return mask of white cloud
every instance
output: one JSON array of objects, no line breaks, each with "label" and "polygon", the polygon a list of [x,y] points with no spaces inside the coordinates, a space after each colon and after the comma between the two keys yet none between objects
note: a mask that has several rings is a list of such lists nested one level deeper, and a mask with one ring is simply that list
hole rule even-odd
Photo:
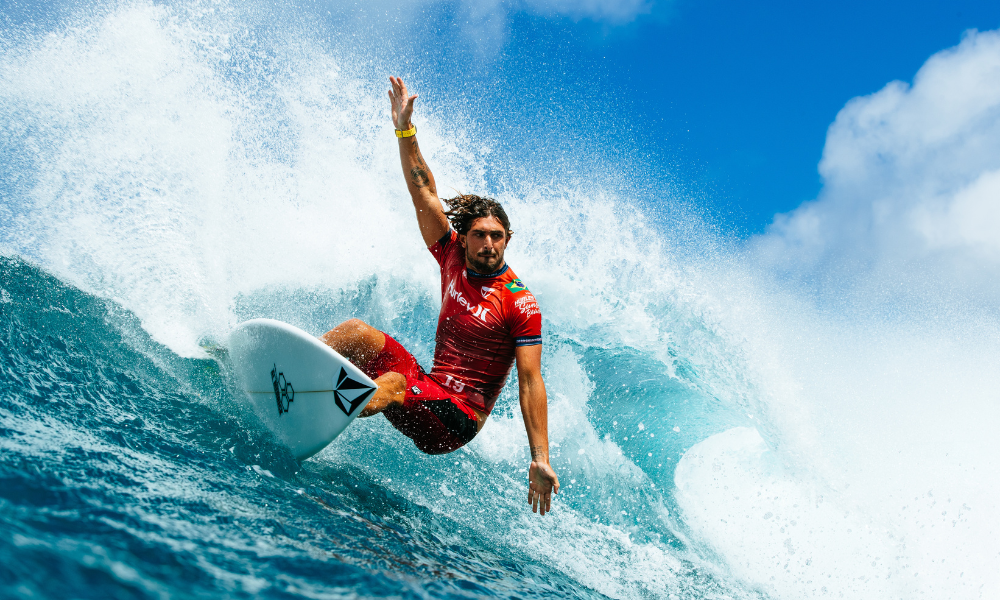
[{"label": "white cloud", "polygon": [[818,198],[789,213],[778,215],[766,234],[753,241],[752,248],[766,265],[789,277],[871,291],[873,287],[907,289],[948,286],[957,292],[996,298],[1000,268],[1000,31],[979,32],[969,31],[958,46],[935,54],[922,66],[911,85],[896,81],[870,96],[856,98],[847,103],[829,129],[820,167],[824,186]]}]

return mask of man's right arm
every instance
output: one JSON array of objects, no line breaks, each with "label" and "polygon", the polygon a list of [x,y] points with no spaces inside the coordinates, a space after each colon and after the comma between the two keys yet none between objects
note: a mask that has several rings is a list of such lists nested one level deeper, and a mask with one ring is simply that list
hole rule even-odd
[{"label": "man's right arm", "polygon": [[[434,177],[423,158],[415,136],[398,138],[401,164],[415,210],[422,237],[427,247],[431,247],[449,232],[449,223],[437,193]],[[403,131],[410,130],[414,101],[417,95],[409,96],[405,84],[400,78],[390,77],[392,88],[389,93],[392,104],[392,118],[396,129]]]}]

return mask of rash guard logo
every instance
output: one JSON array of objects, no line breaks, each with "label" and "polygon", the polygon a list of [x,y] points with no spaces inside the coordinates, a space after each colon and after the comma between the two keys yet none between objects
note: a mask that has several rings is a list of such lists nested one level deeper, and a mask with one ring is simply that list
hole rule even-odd
[{"label": "rash guard logo", "polygon": [[461,291],[457,290],[455,280],[451,280],[447,289],[447,294],[462,306],[468,311],[473,313],[473,316],[478,318],[485,322],[487,321],[487,316],[491,309],[483,305],[475,305],[470,302]]},{"label": "rash guard logo", "polygon": [[505,286],[512,294],[516,294],[528,291],[528,288],[522,283],[520,279],[515,279],[509,283],[505,284]]},{"label": "rash guard logo", "polygon": [[536,300],[530,292],[521,296],[513,304],[519,309],[522,315],[531,316],[540,313]]}]

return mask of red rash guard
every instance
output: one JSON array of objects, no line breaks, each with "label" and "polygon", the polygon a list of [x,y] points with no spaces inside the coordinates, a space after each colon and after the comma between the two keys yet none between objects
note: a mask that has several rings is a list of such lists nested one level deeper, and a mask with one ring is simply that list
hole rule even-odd
[{"label": "red rash guard", "polygon": [[482,276],[466,268],[464,250],[455,231],[451,231],[429,249],[441,266],[442,304],[437,330],[434,362],[430,375],[446,389],[464,398],[469,405],[489,414],[507,378],[514,362],[514,347],[541,344],[541,314],[534,297],[506,264],[496,273]]}]

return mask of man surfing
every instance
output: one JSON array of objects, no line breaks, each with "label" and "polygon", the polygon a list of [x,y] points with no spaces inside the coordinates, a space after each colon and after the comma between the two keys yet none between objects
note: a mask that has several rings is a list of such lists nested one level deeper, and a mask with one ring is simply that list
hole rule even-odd
[{"label": "man surfing", "polygon": [[530,448],[528,503],[542,516],[551,509],[551,495],[559,490],[558,478],[549,463],[546,392],[541,373],[541,313],[533,295],[504,261],[504,252],[512,233],[504,208],[494,199],[465,194],[444,201],[450,207],[446,213],[438,196],[433,175],[421,154],[411,119],[416,95],[410,96],[402,79],[390,76],[391,116],[396,129],[401,162],[424,242],[441,267],[442,305],[437,328],[433,369],[426,374],[412,355],[390,336],[357,319],[348,320],[322,336],[322,340],[373,378],[380,387],[359,416],[383,414],[398,431],[411,438],[420,450],[431,455],[451,452],[470,442],[482,428],[515,362],[517,371],[520,403]]}]

